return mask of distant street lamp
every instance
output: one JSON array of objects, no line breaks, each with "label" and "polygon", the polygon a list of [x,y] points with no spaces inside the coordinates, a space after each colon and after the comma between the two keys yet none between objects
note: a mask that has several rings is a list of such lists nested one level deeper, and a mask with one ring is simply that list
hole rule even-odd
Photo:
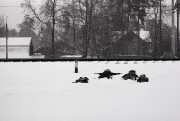
[{"label": "distant street lamp", "polygon": [[8,29],[7,20],[8,16],[6,16],[6,59],[8,59]]}]

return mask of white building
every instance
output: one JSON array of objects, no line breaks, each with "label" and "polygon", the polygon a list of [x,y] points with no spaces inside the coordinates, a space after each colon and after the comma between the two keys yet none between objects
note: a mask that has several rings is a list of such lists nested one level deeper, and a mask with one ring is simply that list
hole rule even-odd
[{"label": "white building", "polygon": [[[15,59],[19,58],[22,59],[31,58],[30,53],[31,50],[33,50],[32,40],[31,37],[9,37],[8,40],[8,58],[10,59],[14,59],[15,57]],[[6,38],[0,38],[0,59],[5,59],[6,57]]]}]

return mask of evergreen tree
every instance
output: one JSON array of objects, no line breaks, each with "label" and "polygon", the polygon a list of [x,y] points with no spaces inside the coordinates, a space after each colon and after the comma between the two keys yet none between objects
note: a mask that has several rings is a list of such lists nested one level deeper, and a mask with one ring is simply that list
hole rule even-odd
[{"label": "evergreen tree", "polygon": [[5,25],[4,16],[2,14],[0,17],[0,37],[6,37],[6,30]]},{"label": "evergreen tree", "polygon": [[18,35],[18,31],[17,33],[16,29],[12,29],[8,31],[8,36],[11,37],[17,37]]},{"label": "evergreen tree", "polygon": [[24,18],[23,22],[20,24],[19,25],[20,30],[18,34],[19,37],[35,37],[36,35],[34,31],[34,26],[35,22],[33,18],[32,19],[29,15],[25,15]]}]

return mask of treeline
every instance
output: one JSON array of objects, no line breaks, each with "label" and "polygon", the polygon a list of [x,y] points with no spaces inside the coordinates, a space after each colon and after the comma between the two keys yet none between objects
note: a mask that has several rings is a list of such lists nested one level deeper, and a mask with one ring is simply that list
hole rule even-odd
[{"label": "treeline", "polygon": [[8,33],[8,37],[32,37],[32,38],[35,48],[38,47],[39,38],[37,34],[36,32],[35,34],[35,28],[32,27],[36,24],[35,23],[34,19],[32,19],[29,15],[25,15],[24,18],[24,19],[21,24],[17,25],[19,29],[19,31],[18,31],[15,29],[11,29],[8,27],[8,23],[7,25],[7,31],[6,28],[6,23],[3,15],[1,15],[0,18],[0,37],[6,37]]},{"label": "treeline", "polygon": [[3,15],[1,15],[0,18],[0,37],[6,37],[6,33],[7,35],[6,30],[8,33],[8,37],[31,37],[36,36],[35,31],[34,33],[35,28],[33,31],[32,26],[34,24],[32,20],[31,22],[32,19],[28,16],[30,15],[26,15],[25,14],[24,19],[22,23],[18,25],[18,28],[21,30],[17,31],[16,29],[10,29],[7,24],[7,31],[6,29],[6,25],[5,20]]},{"label": "treeline", "polygon": [[[6,37],[6,25],[5,20],[3,15],[1,15],[0,18],[0,37]],[[8,35],[11,37],[17,37],[18,35],[18,31],[17,33],[16,29],[12,29],[8,30],[9,35],[8,33]]]},{"label": "treeline", "polygon": [[[150,31],[151,39],[153,43],[155,43],[153,55],[160,56],[166,51],[170,52],[171,48],[170,44],[171,42],[171,27],[164,22],[159,20],[160,16],[159,12],[160,8],[159,5],[160,5],[159,1],[155,0],[63,0],[45,0],[42,5],[37,7],[33,5],[30,0],[25,0],[21,5],[26,11],[28,14],[24,16],[24,21],[19,25],[20,29],[17,35],[20,36],[35,36],[37,41],[41,41],[41,43],[45,43],[51,46],[58,41],[63,41],[73,46],[77,49],[82,52],[85,58],[89,56],[97,57],[101,57],[103,52],[106,48],[110,48],[114,42],[114,37],[116,36],[116,32],[120,33],[119,38],[123,36],[128,32],[133,31],[139,32],[141,30]],[[164,18],[169,15],[169,8],[163,3],[162,12],[162,18]],[[160,21],[162,26],[162,39],[160,39]],[[164,3],[164,0],[161,1]]]}]

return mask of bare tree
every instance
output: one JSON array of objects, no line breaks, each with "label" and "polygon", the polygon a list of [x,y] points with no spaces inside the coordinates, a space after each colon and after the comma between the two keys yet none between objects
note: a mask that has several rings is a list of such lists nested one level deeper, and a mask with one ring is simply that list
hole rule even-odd
[{"label": "bare tree", "polygon": [[51,31],[51,35],[50,36],[52,40],[52,58],[56,57],[55,56],[55,46],[54,48],[55,42],[55,28],[57,23],[61,16],[60,17],[61,13],[61,4],[60,0],[46,0],[44,4],[40,7],[39,11],[33,6],[30,0],[24,0],[24,4],[23,2],[21,5],[26,11],[27,9],[29,13],[35,18],[36,18],[37,25],[41,28],[40,30],[42,30],[44,28],[48,27]]}]

